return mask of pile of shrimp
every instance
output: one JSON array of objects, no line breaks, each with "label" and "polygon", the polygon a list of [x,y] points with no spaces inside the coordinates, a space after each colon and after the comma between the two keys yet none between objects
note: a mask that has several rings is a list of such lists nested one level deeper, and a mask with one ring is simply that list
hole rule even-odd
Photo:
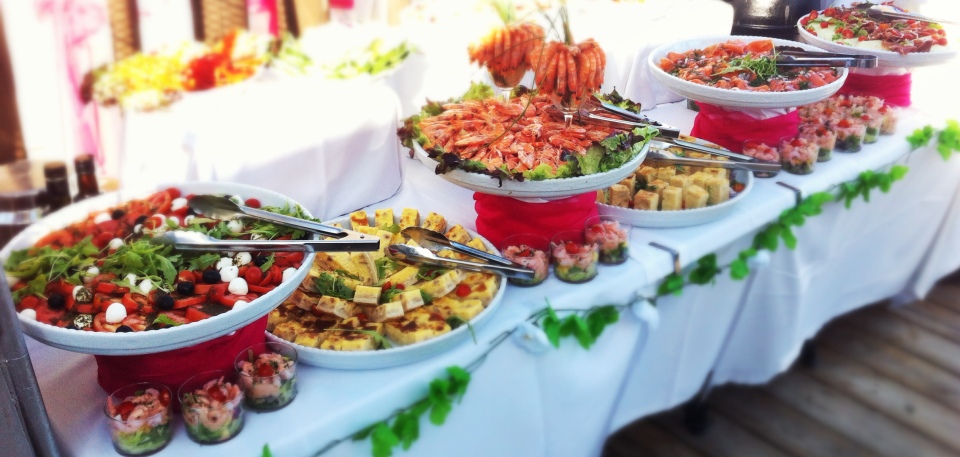
[{"label": "pile of shrimp", "polygon": [[475,62],[488,67],[491,71],[502,72],[508,72],[519,68],[528,69],[530,64],[528,58],[529,53],[535,49],[541,49],[545,32],[539,25],[523,22],[500,28],[494,30],[477,44],[469,46],[468,50],[471,63]]},{"label": "pile of shrimp", "polygon": [[549,165],[554,171],[565,162],[562,158],[562,152],[567,151],[584,154],[589,146],[606,138],[614,133],[614,129],[593,125],[571,125],[568,129],[562,120],[553,119],[545,110],[552,105],[547,97],[525,95],[507,102],[493,98],[479,101],[473,100],[442,105],[444,111],[438,115],[422,119],[419,124],[422,134],[428,138],[427,143],[422,145],[425,150],[440,148],[445,152],[454,153],[462,159],[483,162],[489,171],[500,169],[504,164],[509,172],[521,172],[534,169],[543,164]]},{"label": "pile of shrimp", "polygon": [[563,98],[573,97],[578,100],[599,90],[603,82],[606,59],[605,53],[592,38],[574,45],[568,45],[556,41],[548,43],[542,48],[532,49],[529,59],[535,71],[535,80],[541,93],[548,94],[555,94]]}]

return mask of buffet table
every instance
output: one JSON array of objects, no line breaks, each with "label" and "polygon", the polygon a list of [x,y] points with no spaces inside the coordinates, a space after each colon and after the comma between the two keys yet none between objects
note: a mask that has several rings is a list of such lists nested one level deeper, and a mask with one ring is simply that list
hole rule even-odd
[{"label": "buffet table", "polygon": [[[246,430],[230,442],[207,448],[189,441],[180,423],[173,442],[158,455],[249,454],[268,444],[276,456],[308,456],[426,395],[428,382],[450,365],[470,366],[504,332],[514,328],[548,301],[557,309],[585,309],[598,304],[627,304],[640,292],[646,295],[673,269],[671,256],[646,245],[653,240],[679,250],[682,263],[688,266],[703,255],[717,251],[721,266],[750,244],[753,234],[795,203],[795,195],[774,181],[790,183],[807,195],[851,179],[863,171],[905,162],[911,170],[887,195],[873,195],[870,204],[856,203],[848,211],[840,204],[827,204],[824,212],[797,231],[798,249],[779,248],[767,266],[759,266],[752,281],[733,281],[723,274],[714,285],[686,288],[681,296],[658,299],[659,325],[657,329],[625,310],[589,352],[569,341],[538,356],[509,341],[496,348],[476,370],[466,396],[441,429],[422,421],[420,439],[411,450],[416,455],[443,455],[453,451],[466,456],[512,455],[577,456],[599,454],[604,438],[615,429],[639,417],[675,406],[697,392],[709,372],[714,371],[714,382],[764,382],[791,364],[804,340],[837,315],[888,296],[922,296],[931,285],[914,275],[922,266],[928,278],[951,271],[954,260],[939,249],[960,244],[958,185],[959,160],[945,161],[927,147],[906,158],[908,143],[902,138],[917,127],[930,123],[939,127],[943,119],[913,108],[903,114],[897,134],[854,154],[836,153],[832,162],[818,164],[814,175],[801,177],[785,174],[759,182],[735,213],[717,222],[683,229],[633,229],[631,257],[625,265],[600,268],[600,276],[587,285],[573,286],[552,278],[534,289],[509,288],[500,311],[477,330],[477,344],[467,343],[437,357],[411,365],[375,371],[341,371],[300,366],[300,397],[280,412],[261,414],[248,412]],[[65,352],[29,341],[31,356],[59,443],[70,455],[98,455],[111,451],[92,356]],[[474,217],[472,193],[440,179],[418,161],[401,159],[405,185],[396,196],[373,207],[412,207],[440,213],[471,228]],[[649,115],[688,131],[694,115],[679,102],[649,111]],[[369,440],[354,442],[347,439],[325,455],[370,455]],[[719,351],[730,328],[734,334],[726,352]],[[733,319],[742,304],[742,318]]]}]

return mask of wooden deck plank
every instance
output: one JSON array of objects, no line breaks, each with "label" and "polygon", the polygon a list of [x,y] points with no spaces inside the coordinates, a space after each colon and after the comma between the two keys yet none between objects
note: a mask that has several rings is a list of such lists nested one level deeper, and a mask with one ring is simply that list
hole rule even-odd
[{"label": "wooden deck plank", "polygon": [[932,302],[947,308],[957,313],[960,313],[960,284],[943,284],[941,283],[934,288],[928,295],[925,301]]},{"label": "wooden deck plank", "polygon": [[817,338],[818,343],[846,356],[854,359],[906,387],[931,399],[951,408],[955,411],[960,411],[960,377],[938,367],[915,356],[868,333],[841,322],[825,329]]},{"label": "wooden deck plank", "polygon": [[960,455],[960,414],[935,401],[910,390],[893,381],[881,376],[875,371],[826,347],[819,347],[818,352],[818,363],[816,368],[807,371],[814,377],[824,383],[829,385],[896,420],[952,448]]},{"label": "wooden deck plank", "polygon": [[761,390],[755,387],[729,386],[715,392],[710,396],[710,404],[743,427],[793,455],[808,457],[828,457],[843,456],[847,457],[876,455],[843,435],[797,411]]},{"label": "wooden deck plank", "polygon": [[610,442],[617,442],[625,457],[643,456],[648,457],[705,457],[702,453],[698,452],[670,433],[664,430],[649,420],[644,420],[631,425],[611,437]]},{"label": "wooden deck plank", "polygon": [[709,428],[703,435],[697,436],[691,434],[682,426],[682,409],[677,409],[654,417],[654,422],[691,447],[711,457],[785,457],[789,455],[747,431],[717,411],[711,411],[711,424]]},{"label": "wooden deck plank", "polygon": [[[895,318],[903,319],[928,331],[944,338],[956,344],[960,345],[960,324],[953,322],[947,318],[926,312],[912,305],[890,308],[886,309],[874,309],[869,312],[875,315],[886,314],[897,317]],[[956,314],[957,320],[960,321],[960,314],[953,313],[942,307],[936,307],[940,314]]]},{"label": "wooden deck plank", "polygon": [[921,327],[902,319],[874,318],[870,315],[861,313],[854,313],[843,318],[843,321],[851,324],[897,346],[906,351],[955,374],[960,375],[960,351],[955,343],[949,340],[925,330]]},{"label": "wooden deck plank", "polygon": [[843,393],[820,382],[802,372],[795,370],[778,377],[763,388],[779,400],[855,441],[865,448],[879,455],[887,457],[919,456],[930,457],[956,457],[956,452],[878,413]]}]

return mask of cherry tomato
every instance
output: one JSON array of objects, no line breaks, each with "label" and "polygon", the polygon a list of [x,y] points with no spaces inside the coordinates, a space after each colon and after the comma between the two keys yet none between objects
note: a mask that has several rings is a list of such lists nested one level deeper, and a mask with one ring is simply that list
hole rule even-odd
[{"label": "cherry tomato", "polygon": [[195,322],[206,319],[212,316],[196,308],[188,308],[185,313],[185,317],[187,321],[191,322]]},{"label": "cherry tomato", "polygon": [[176,280],[178,282],[198,282],[198,278],[192,271],[188,270],[184,270],[177,273]]},{"label": "cherry tomato", "polygon": [[820,23],[820,27],[823,29],[825,29],[829,27],[830,26],[829,22],[825,21],[824,21]]},{"label": "cherry tomato", "polygon": [[128,315],[139,312],[148,307],[152,309],[152,304],[150,303],[149,298],[143,295],[130,292],[123,295],[121,302],[127,310]]},{"label": "cherry tomato", "polygon": [[[110,304],[117,302],[121,300],[114,297],[109,294],[103,293],[97,293],[94,295],[93,306],[97,311],[106,311]],[[124,305],[125,309],[127,306],[125,303]]]},{"label": "cherry tomato", "polygon": [[227,400],[225,395],[221,389],[219,385],[213,385],[207,390],[207,394],[214,400],[223,403]]},{"label": "cherry tomato", "polygon": [[464,297],[468,296],[471,292],[471,290],[469,286],[465,284],[462,284],[458,285],[455,292],[458,297]]},{"label": "cherry tomato", "polygon": [[396,289],[401,290],[405,290],[405,285],[401,283],[395,286]]},{"label": "cherry tomato", "polygon": [[121,323],[121,325],[125,325],[131,328],[134,332],[144,331],[148,325],[145,318],[141,315],[137,314],[135,315],[128,315]]},{"label": "cherry tomato", "polygon": [[264,275],[262,270],[258,267],[255,266],[247,269],[243,275],[248,285],[259,284],[262,280]]},{"label": "cherry tomato", "polygon": [[578,254],[580,251],[580,247],[577,243],[571,242],[566,242],[565,247],[565,251],[569,254]]},{"label": "cherry tomato", "polygon": [[103,249],[108,246],[109,242],[115,237],[113,233],[107,232],[103,232],[93,237],[91,243],[99,249]]},{"label": "cherry tomato", "polygon": [[381,289],[383,291],[389,290],[392,286],[391,282],[387,281],[389,282],[384,283]]},{"label": "cherry tomato", "polygon": [[275,372],[272,366],[268,364],[263,364],[258,367],[257,372],[258,377],[269,377],[274,376]]},{"label": "cherry tomato", "polygon": [[125,401],[118,405],[115,411],[115,415],[120,415],[122,420],[127,420],[131,412],[134,410],[135,406],[131,401]]},{"label": "cherry tomato", "polygon": [[161,405],[166,406],[170,403],[171,397],[170,392],[166,390],[161,390],[158,399],[161,404]]},{"label": "cherry tomato", "polygon": [[28,309],[32,309],[36,310],[40,303],[41,302],[39,298],[35,296],[25,296],[20,302],[18,308],[19,310]]},{"label": "cherry tomato", "polygon": [[172,187],[166,189],[165,192],[169,195],[170,199],[175,199],[181,197],[181,191],[176,188]]},{"label": "cherry tomato", "polygon": [[65,313],[64,309],[56,310],[51,310],[45,301],[42,301],[36,308],[38,322],[46,323],[52,325],[57,325],[57,324]]},{"label": "cherry tomato", "polygon": [[165,191],[161,191],[152,195],[146,199],[152,213],[160,214],[164,214],[170,211],[172,200],[169,193]]},{"label": "cherry tomato", "polygon": [[261,208],[261,203],[258,199],[254,198],[250,198],[246,200],[245,201],[245,206],[247,206],[253,208]]},{"label": "cherry tomato", "polygon": [[113,323],[113,324],[106,322],[105,312],[99,312],[94,318],[93,323],[93,327],[95,331],[100,332],[115,332],[116,330],[121,324],[117,323]]},{"label": "cherry tomato", "polygon": [[207,302],[208,297],[205,295],[195,295],[195,296],[175,298],[173,309],[182,309],[187,308],[193,306],[201,305]]}]

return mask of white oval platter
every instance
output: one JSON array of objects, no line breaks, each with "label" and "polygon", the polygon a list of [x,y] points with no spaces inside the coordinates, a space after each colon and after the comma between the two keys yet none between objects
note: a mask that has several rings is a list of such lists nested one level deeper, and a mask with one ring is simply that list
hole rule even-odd
[{"label": "white oval platter", "polygon": [[[396,345],[391,348],[372,351],[338,351],[307,347],[287,341],[267,332],[268,340],[291,345],[297,349],[299,362],[315,366],[334,369],[357,370],[387,368],[413,363],[432,357],[468,340],[472,345],[470,328],[465,324],[438,337],[407,346]],[[498,290],[488,306],[468,323],[476,329],[493,314],[502,301],[507,284],[500,276]],[[499,252],[490,242],[473,231],[468,231],[473,238],[479,237],[487,247],[495,252]],[[325,223],[339,223],[349,226],[349,217],[342,217]],[[400,214],[400,208],[394,208],[395,214]]]},{"label": "white oval platter", "polygon": [[724,42],[733,39],[738,39],[748,42],[764,39],[771,39],[775,46],[794,46],[813,51],[822,51],[824,50],[807,44],[786,40],[752,36],[738,36],[722,35],[720,36],[700,37],[668,43],[654,50],[648,57],[648,64],[655,78],[669,90],[689,99],[721,106],[744,108],[792,108],[816,102],[828,98],[839,90],[846,79],[848,72],[846,68],[841,69],[838,79],[824,86],[810,89],[787,92],[755,92],[717,88],[693,83],[669,74],[661,69],[659,65],[661,58],[665,58],[668,52],[683,52],[693,49],[701,49],[710,45]]},{"label": "white oval platter", "polygon": [[923,53],[910,53],[903,55],[896,52],[880,49],[868,48],[857,46],[852,46],[834,42],[811,33],[801,26],[799,20],[797,25],[800,38],[805,42],[831,52],[839,53],[877,56],[879,66],[905,68],[938,65],[955,58],[958,52],[956,44]]},{"label": "white oval platter", "polygon": [[[502,180],[502,185],[498,179],[485,174],[464,171],[458,169],[439,175],[444,179],[459,186],[481,193],[485,194],[519,198],[562,198],[598,190],[617,183],[631,174],[636,167],[645,159],[649,145],[649,141],[638,154],[619,168],[601,173],[577,177],[541,180],[537,181],[531,180],[520,182],[512,180]],[[439,163],[430,157],[416,141],[413,141],[415,157],[428,167],[435,168]]]},{"label": "white oval platter", "polygon": [[[268,313],[289,296],[306,276],[316,254],[308,253],[293,279],[283,283],[240,310],[232,310],[201,321],[165,329],[127,333],[107,333],[72,330],[21,318],[21,327],[26,334],[43,343],[69,351],[101,355],[132,355],[158,353],[195,345],[224,335],[250,324]],[[13,251],[30,247],[44,235],[83,219],[93,211],[104,210],[135,198],[141,198],[150,194],[121,191],[103,195],[68,206],[43,218],[20,233],[0,251],[0,262],[5,261]],[[259,199],[264,206],[282,206],[288,202],[295,204],[292,200],[278,193],[247,185],[228,183],[197,182],[189,183],[165,184],[157,187],[157,191],[175,186],[185,194],[227,194]]]}]

